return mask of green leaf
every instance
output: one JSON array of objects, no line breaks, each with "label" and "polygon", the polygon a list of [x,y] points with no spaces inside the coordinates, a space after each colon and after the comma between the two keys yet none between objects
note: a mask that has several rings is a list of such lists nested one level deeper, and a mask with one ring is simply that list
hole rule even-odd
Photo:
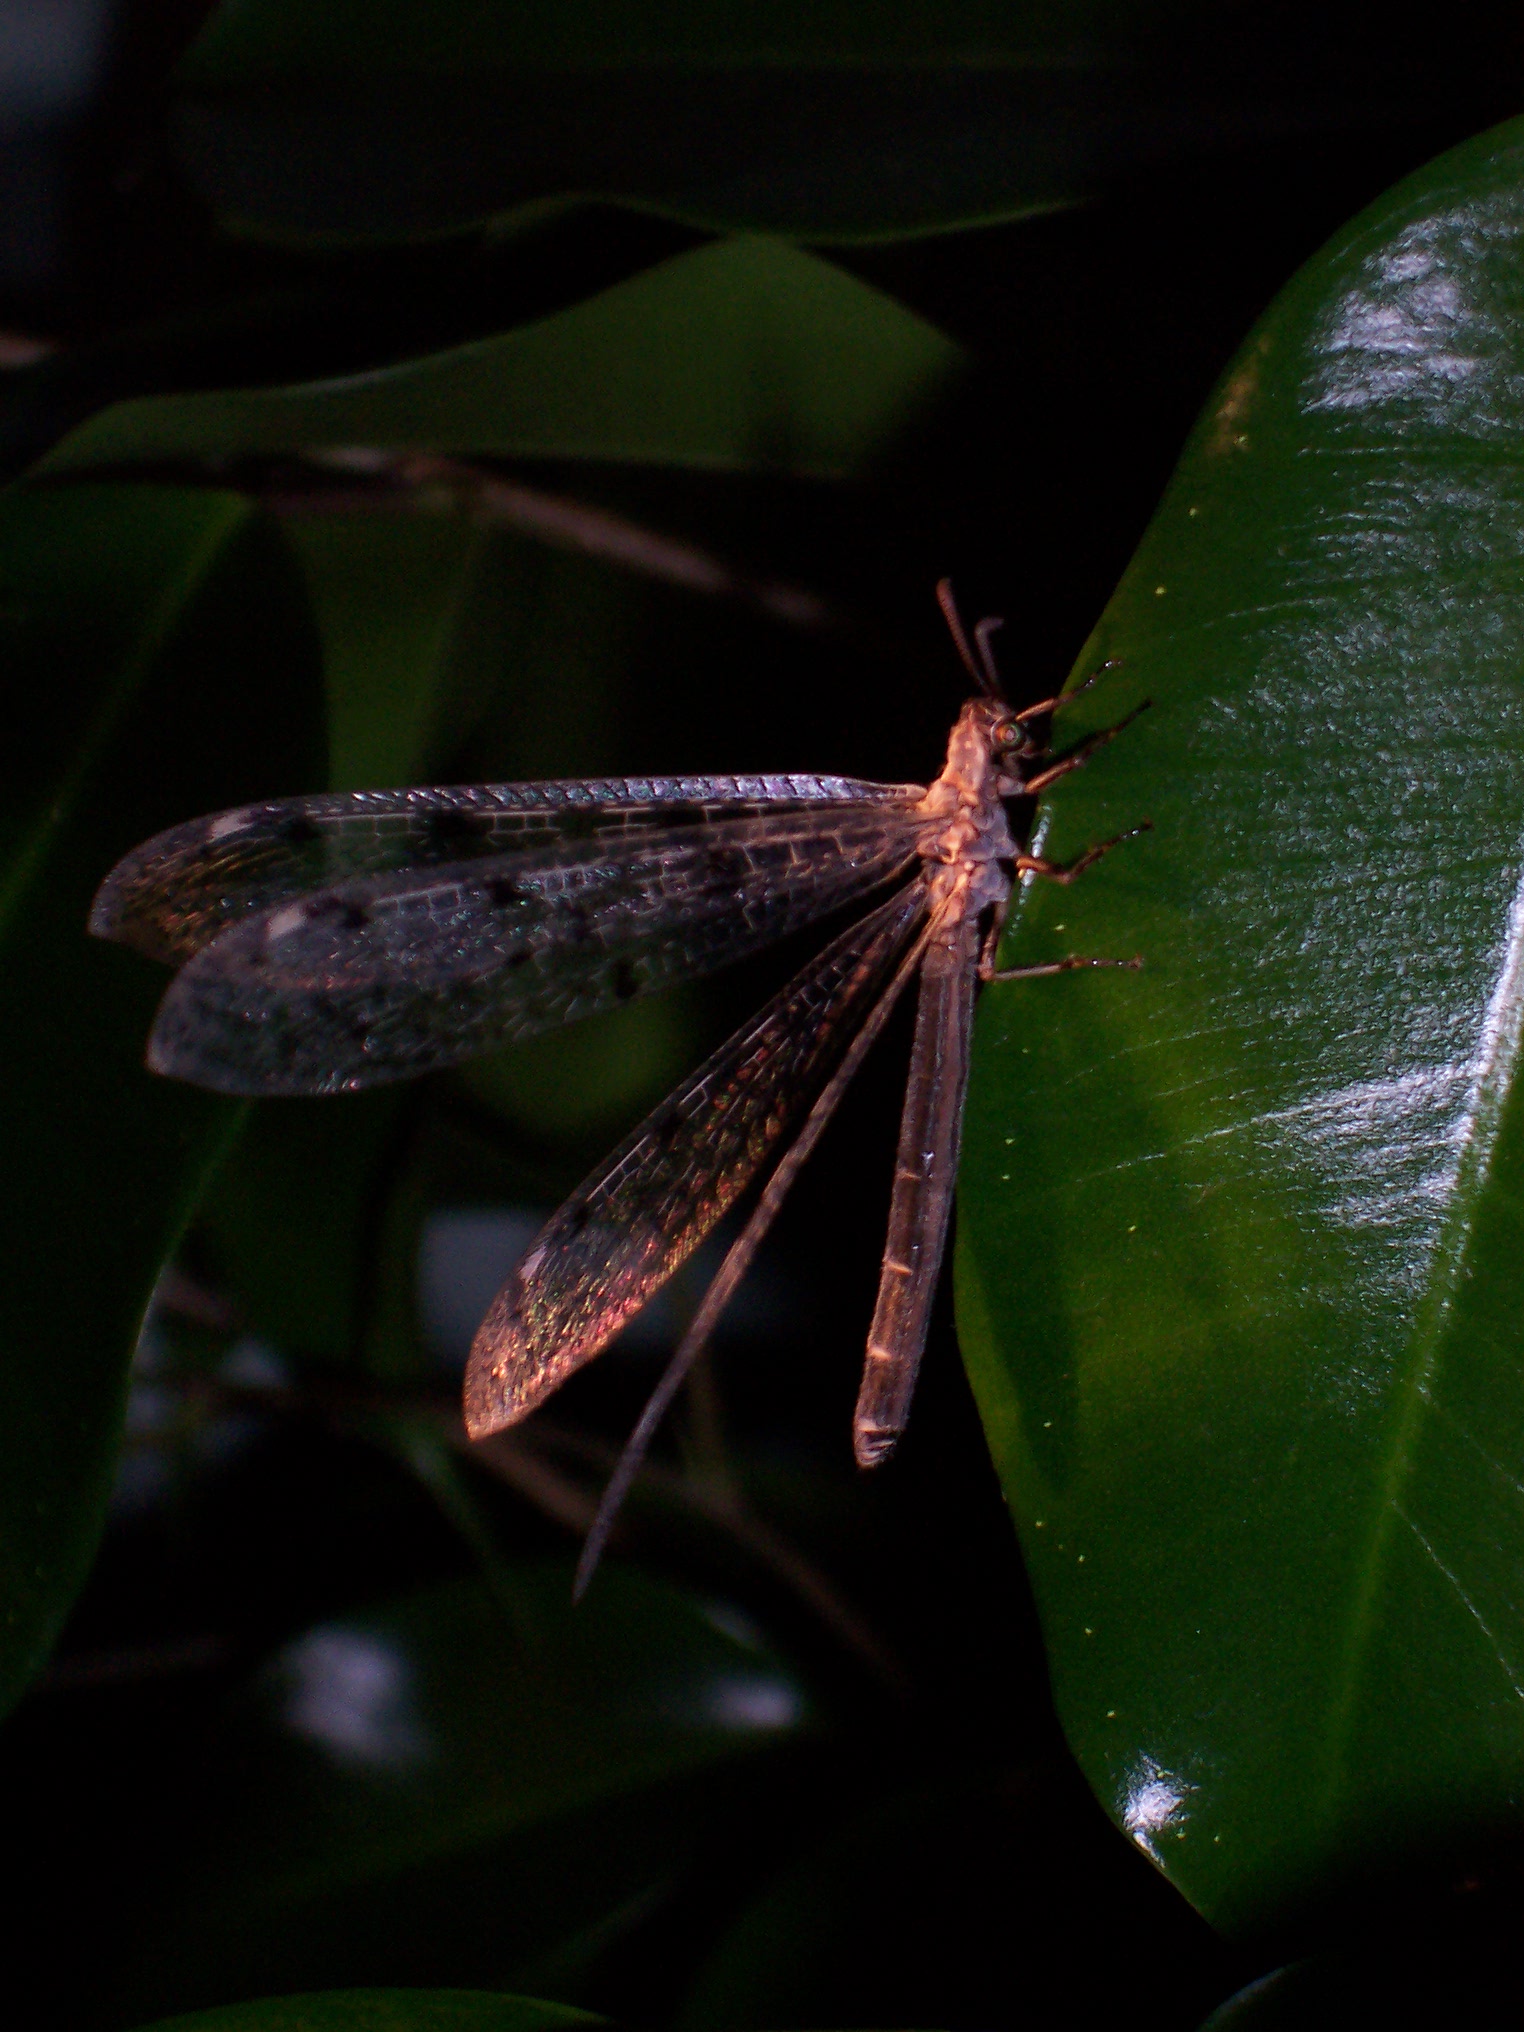
[{"label": "green leaf", "polygon": [[236,1105],[152,1078],[142,1069],[143,1041],[166,976],[134,956],[86,937],[92,892],[117,857],[152,831],[199,810],[320,781],[316,646],[299,580],[279,542],[243,502],[225,495],[139,487],[71,487],[14,491],[0,503],[0,621],[9,713],[0,802],[0,1150],[0,1233],[6,1258],[0,1282],[0,1708],[9,1704],[43,1660],[94,1555],[119,1442],[128,1361],[155,1276],[241,1116]]},{"label": "green leaf", "polygon": [[470,1971],[511,1987],[554,1946],[577,1935],[604,1936],[647,1907],[750,1772],[763,1784],[772,1754],[797,1740],[814,1717],[805,1690],[748,1630],[629,1568],[606,1568],[580,1609],[572,1609],[570,1563],[501,1560],[491,1586],[455,1582],[311,1628],[279,1653],[217,1743],[216,1810],[188,1834],[182,1888],[159,1903],[133,1993],[150,2002],[278,1984],[302,1987],[392,1979],[400,1970]]},{"label": "green leaf", "polygon": [[351,1990],[277,1997],[167,2019],[143,2032],[559,2032],[559,2028],[602,2025],[607,2021],[564,2005],[528,1998],[465,1990]]},{"label": "green leaf", "polygon": [[284,530],[304,569],[323,643],[331,745],[330,784],[336,791],[403,786],[429,780],[461,702],[495,683],[503,660],[492,603],[481,596],[493,540],[461,516],[324,515],[287,517]]},{"label": "green leaf", "polygon": [[1053,796],[1046,850],[1061,856],[1149,817],[1155,826],[1069,890],[1040,882],[1027,890],[1006,960],[1143,953],[1147,969],[997,986],[981,1006],[963,1185],[958,1314],[969,1366],[1035,1582],[1067,1737],[1106,1808],[1211,1920],[1230,1930],[1263,1924],[1392,1862],[1397,1848],[1447,1852],[1515,1813],[1524,1763],[1524,1110],[1517,1065],[1524,1000],[1524,125],[1475,139],[1391,192],[1310,263],[1276,302],[1223,381],[1080,665],[1126,659],[1062,724],[1067,737],[1152,693],[1155,708]]},{"label": "green leaf", "polygon": [[496,337],[345,380],[288,388],[135,399],[106,409],[72,434],[44,462],[50,473],[127,462],[225,458],[339,445],[422,448],[454,453],[572,457],[836,477],[853,473],[918,418],[963,364],[961,349],[923,320],[826,262],[765,238],[741,238],[680,255],[565,311]]},{"label": "green leaf", "polygon": [[408,1102],[403,1089],[393,1088],[337,1100],[287,1100],[259,1103],[248,1109],[242,1135],[201,1202],[195,1231],[218,1283],[233,1298],[242,1324],[294,1354],[336,1364],[357,1359],[372,1310],[389,1174],[404,1127]]}]

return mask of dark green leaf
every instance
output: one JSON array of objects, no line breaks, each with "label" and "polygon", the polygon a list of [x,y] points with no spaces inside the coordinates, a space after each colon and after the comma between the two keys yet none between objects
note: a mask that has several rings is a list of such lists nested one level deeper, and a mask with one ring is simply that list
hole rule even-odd
[{"label": "dark green leaf", "polygon": [[293,1354],[339,1363],[359,1355],[373,1293],[390,1170],[404,1125],[407,1097],[401,1089],[331,1101],[266,1102],[249,1110],[243,1134],[202,1201],[196,1231],[212,1274],[234,1301],[243,1324]]},{"label": "dark green leaf", "polygon": [[940,5],[685,6],[680,11],[588,0],[547,9],[481,6],[470,0],[390,0],[382,7],[248,0],[220,8],[181,69],[180,154],[224,220],[259,235],[347,242],[419,238],[536,211],[572,193],[619,198],[702,222],[838,238],[912,233],[1043,209],[1094,191],[1132,166],[1197,154],[1229,133],[1291,134],[1344,125],[1397,105],[1431,112],[1459,58],[1425,47],[1421,72],[1400,39],[1359,38],[1352,52],[1321,10],[1314,26],[1280,9],[1239,9],[1227,39],[1213,10],[1157,0],[1095,0],[1085,6],[952,0]]},{"label": "dark green leaf", "polygon": [[490,596],[490,536],[460,516],[325,515],[288,517],[286,534],[306,573],[323,647],[330,730],[330,785],[337,790],[402,786],[431,780],[442,747],[456,736],[456,724],[468,699],[495,686],[505,662],[497,604]]},{"label": "dark green leaf", "polygon": [[1152,692],[1156,707],[1054,796],[1047,849],[1060,855],[1151,816],[1155,827],[1068,891],[1040,882],[1027,893],[1008,958],[1144,953],[1145,969],[994,988],[982,1008],[966,1167],[959,1298],[963,1343],[1039,1596],[1061,1717],[1091,1784],[1116,1819],[1208,1916],[1227,1929],[1263,1922],[1393,1860],[1394,1844],[1446,1848],[1516,1815],[1524,1756],[1524,1110],[1517,1063],[1524,1004],[1524,125],[1483,135],[1388,194],[1294,279],[1228,372],[1082,662],[1127,660],[1063,725],[1074,732]]},{"label": "dark green leaf", "polygon": [[320,782],[316,648],[298,576],[267,528],[235,497],[149,488],[70,487],[13,492],[0,507],[0,614],[8,709],[0,822],[0,1054],[7,1072],[0,1094],[0,1231],[6,1251],[0,1310],[0,1706],[9,1704],[45,1655],[94,1555],[119,1441],[128,1358],[158,1269],[240,1119],[236,1106],[150,1077],[141,1067],[144,1036],[166,976],[130,954],[88,939],[84,925],[94,888],[119,854],[151,832],[194,811]]},{"label": "dark green leaf", "polygon": [[839,477],[857,470],[917,418],[957,371],[964,357],[952,341],[886,296],[823,261],[765,238],[742,238],[682,254],[561,313],[491,339],[347,380],[292,388],[145,398],[112,406],[74,432],[45,462],[47,471],[79,470],[124,462],[219,458],[329,446],[419,447],[447,452],[577,457]]},{"label": "dark green leaf", "polygon": [[610,1566],[574,1612],[570,1563],[497,1562],[492,1588],[456,1583],[312,1628],[279,1654],[217,1748],[220,1794],[208,1823],[189,1840],[183,1888],[142,1950],[145,1997],[386,1980],[402,1968],[513,1986],[557,1942],[616,1930],[646,1906],[760,1755],[797,1740],[812,1716],[800,1683],[744,1628],[632,1570]]},{"label": "dark green leaf", "polygon": [[560,2032],[560,2028],[601,2025],[607,2021],[567,2006],[535,1999],[464,1990],[351,1990],[278,1997],[175,2017],[143,2032]]},{"label": "dark green leaf", "polygon": [[1451,1925],[1408,1927],[1401,1938],[1379,1939],[1364,1948],[1329,1954],[1280,1968],[1241,1989],[1209,2016],[1199,2032],[1346,2032],[1352,2025],[1379,2025],[1391,2032],[1426,2032],[1440,2024],[1454,2032],[1492,2032],[1517,2024],[1524,2001],[1518,1965],[1516,1915],[1508,1915],[1500,1926],[1478,1928],[1451,1911]]},{"label": "dark green leaf", "polygon": [[[1133,1903],[1117,1896],[1132,1864],[1121,1843],[1091,1845],[1079,1782],[993,1766],[952,1783],[886,1790],[833,1828],[827,1839],[768,1878],[724,1931],[699,1969],[676,2021],[678,2032],[729,2032],[789,2025],[999,2024],[1019,1995],[1021,2019],[1035,2026],[1110,2025],[1135,2010],[1139,1964],[1168,1963],[1186,1948],[1197,1922],[1159,1882]],[[1067,1929],[1093,1952],[1052,1951]]]}]

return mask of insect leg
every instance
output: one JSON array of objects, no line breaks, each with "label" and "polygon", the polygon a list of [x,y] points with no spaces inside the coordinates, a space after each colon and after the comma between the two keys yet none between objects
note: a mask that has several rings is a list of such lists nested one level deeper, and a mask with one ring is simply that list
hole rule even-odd
[{"label": "insect leg", "polygon": [[1014,857],[1017,873],[1030,873],[1066,885],[1098,861],[1116,846],[1152,829],[1151,821],[1145,821],[1139,825],[1088,848],[1068,863],[1053,862],[1043,857],[1022,853]]},{"label": "insect leg", "polygon": [[854,1449],[859,1465],[870,1468],[888,1457],[904,1427],[927,1332],[950,1216],[961,1133],[979,941],[977,917],[965,910],[928,947],[922,978],[880,1285],[854,1421]]},{"label": "insect leg", "polygon": [[1041,701],[1024,709],[1015,715],[1017,722],[1023,725],[1032,720],[1060,711],[1095,685],[1105,675],[1123,667],[1123,658],[1110,658],[1100,664],[1079,684],[1070,690]]},{"label": "insect leg", "polygon": [[1146,699],[1116,723],[1084,738],[1046,769],[1022,784],[1023,795],[1036,795],[1062,777],[1083,766],[1094,752],[1114,739],[1142,713],[1151,706],[1152,700]]},{"label": "insect leg", "polygon": [[1071,956],[1053,962],[1033,964],[1014,968],[985,970],[981,964],[979,979],[986,983],[1001,983],[1030,978],[1047,976],[1084,968],[1111,967],[1137,971],[1143,967],[1143,961],[1141,955],[1128,959],[1094,958]]},{"label": "insect leg", "polygon": [[[1121,960],[1072,956],[1055,961],[999,970],[993,963],[1010,900],[1006,898],[998,905],[980,953],[977,971],[980,982],[1003,982],[1051,975],[1091,967],[1117,967],[1129,970],[1139,970],[1143,964],[1141,956]],[[1015,858],[1018,871],[1032,873],[1066,884],[1123,841],[1151,828],[1149,821],[1086,850],[1067,864],[1054,863],[1039,856],[1019,855]]]},{"label": "insect leg", "polygon": [[744,1228],[731,1247],[628,1440],[603,1495],[581,1553],[574,1582],[574,1599],[580,1599],[592,1578],[618,1516],[660,1422],[710,1338],[720,1317],[747,1271],[802,1166],[809,1157],[866,1054],[882,1030],[909,979],[922,962],[929,934],[923,931],[904,958],[813,1105],[795,1141],[777,1165]]}]

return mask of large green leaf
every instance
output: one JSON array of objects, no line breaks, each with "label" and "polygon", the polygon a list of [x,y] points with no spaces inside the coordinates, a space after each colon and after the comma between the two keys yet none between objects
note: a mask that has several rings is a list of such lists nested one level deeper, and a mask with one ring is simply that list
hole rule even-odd
[{"label": "large green leaf", "polygon": [[165,975],[128,953],[88,939],[84,925],[94,888],[122,851],[188,812],[321,780],[316,645],[299,579],[279,541],[233,496],[149,488],[70,487],[13,491],[0,507],[0,617],[7,702],[0,823],[0,1152],[0,1707],[9,1704],[45,1655],[94,1555],[120,1434],[127,1366],[156,1272],[240,1117],[226,1102],[151,1078],[142,1068],[142,1044]]},{"label": "large green leaf", "polygon": [[407,239],[475,226],[573,194],[620,198],[707,223],[838,238],[924,232],[975,219],[1008,218],[1091,193],[1131,167],[1197,155],[1229,136],[1303,135],[1377,118],[1432,116],[1458,78],[1494,77],[1514,50],[1477,24],[1465,38],[1371,38],[1357,9],[1332,5],[1304,18],[1272,5],[1240,7],[1225,38],[1216,9],[1182,0],[1082,0],[1082,4],[831,0],[654,8],[637,0],[566,0],[555,8],[483,6],[475,0],[224,1],[181,68],[178,129],[182,160],[224,220],[260,235],[345,242]]},{"label": "large green leaf", "polygon": [[44,463],[48,471],[78,470],[123,462],[221,458],[338,445],[416,447],[465,453],[582,457],[837,477],[853,472],[915,418],[962,365],[961,349],[926,322],[832,265],[775,241],[749,236],[675,257],[568,310],[496,337],[349,379],[289,388],[142,398],[109,407],[72,434]]},{"label": "large green leaf", "polygon": [[1256,1925],[1419,1849],[1442,1853],[1515,1816],[1524,1778],[1524,1102],[1518,1079],[1524,952],[1524,125],[1513,123],[1460,148],[1389,194],[1307,266],[1275,303],[1224,380],[1082,662],[1127,659],[1072,717],[1108,718],[1146,690],[1155,708],[1054,797],[1047,845],[1059,855],[1150,816],[1156,827],[1067,892],[1040,882],[1026,893],[1011,957],[1143,952],[1147,969],[997,987],[982,1006],[964,1183],[959,1300],[963,1343],[1039,1596],[1062,1721],[1094,1788],[1117,1820],[1207,1915],[1228,1928]]},{"label": "large green leaf", "polygon": [[316,1625],[281,1650],[213,1747],[219,1777],[214,1808],[187,1831],[182,1885],[158,1902],[132,1993],[149,2005],[258,1988],[336,1986],[424,1970],[428,1978],[534,1988],[530,1964],[561,1959],[559,1989],[578,1959],[650,1906],[748,1775],[765,1785],[770,1753],[797,1741],[812,1721],[812,1701],[796,1677],[739,1622],[629,1568],[609,1567],[578,1610],[572,1605],[570,1562],[501,1561],[488,1588],[455,1582]]},{"label": "large green leaf", "polygon": [[277,1997],[176,2017],[144,2032],[562,2032],[562,2028],[597,2026],[607,2021],[565,2005],[494,1993],[459,1990],[350,1990]]}]

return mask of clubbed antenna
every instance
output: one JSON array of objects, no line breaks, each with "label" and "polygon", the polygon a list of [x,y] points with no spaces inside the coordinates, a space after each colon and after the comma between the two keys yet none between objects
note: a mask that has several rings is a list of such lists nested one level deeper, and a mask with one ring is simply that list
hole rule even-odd
[{"label": "clubbed antenna", "polygon": [[978,654],[971,646],[959,612],[950,579],[944,578],[937,583],[936,593],[939,605],[962,662],[976,685],[989,697],[1005,703],[1006,697],[989,644],[989,636],[1004,623],[999,618],[987,617],[979,622],[973,632]]}]

